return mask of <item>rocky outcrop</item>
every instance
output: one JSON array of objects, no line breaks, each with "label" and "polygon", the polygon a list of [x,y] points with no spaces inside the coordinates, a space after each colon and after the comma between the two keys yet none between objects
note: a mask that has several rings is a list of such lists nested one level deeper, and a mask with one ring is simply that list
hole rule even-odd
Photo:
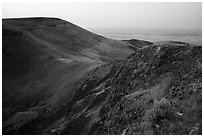
[{"label": "rocky outcrop", "polygon": [[59,129],[59,127],[64,127],[59,130],[50,130],[47,134],[121,134],[175,134],[202,134],[202,102],[202,68],[201,47],[196,46],[160,45],[154,45],[149,47],[138,49],[136,53],[132,55],[125,61],[118,64],[108,64],[100,69],[97,69],[90,73],[88,80],[84,82],[83,86],[79,91],[68,114],[68,118],[60,125],[55,125],[54,129]]},{"label": "rocky outcrop", "polygon": [[137,134],[201,134],[202,132],[202,87],[202,66],[201,64],[202,60],[201,47],[191,46],[157,45],[138,50],[135,54],[130,57],[127,61],[118,66],[118,69],[110,81],[112,81],[110,89],[111,90],[109,95],[102,106],[100,114],[101,120],[94,124],[88,134],[125,134]]}]

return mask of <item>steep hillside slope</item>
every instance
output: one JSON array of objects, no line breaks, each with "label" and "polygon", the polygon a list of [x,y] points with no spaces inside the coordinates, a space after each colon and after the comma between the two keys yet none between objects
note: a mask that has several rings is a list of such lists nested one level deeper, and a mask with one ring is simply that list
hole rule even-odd
[{"label": "steep hillside slope", "polygon": [[94,125],[92,127],[89,134],[202,134],[202,51],[201,47],[186,45],[181,46],[169,44],[158,45],[145,48],[139,50],[120,66],[117,67],[117,71],[109,81],[105,86],[112,85],[108,88],[110,93],[101,108],[100,115],[100,120]]},{"label": "steep hillside slope", "polygon": [[21,33],[23,37],[25,36],[34,42],[35,42],[35,46],[47,53],[49,53],[55,56],[62,56],[65,58],[70,58],[75,60],[86,59],[83,57],[90,58],[100,60],[109,58],[111,59],[123,59],[132,52],[128,47],[126,42],[124,42],[108,39],[98,35],[90,32],[80,27],[60,19],[54,18],[22,18],[18,19],[7,19],[3,20],[3,28],[4,34],[9,34],[17,32],[17,33]]},{"label": "steep hillside slope", "polygon": [[202,47],[191,45],[186,43],[173,41],[154,43],[137,40],[119,41],[108,39],[85,30],[68,22],[54,18],[29,18],[24,19],[11,19],[3,20],[3,41],[2,45],[3,53],[3,75],[2,79],[3,83],[2,95],[3,101],[3,107],[2,111],[3,117],[2,126],[3,134],[202,134]]},{"label": "steep hillside slope", "polygon": [[[3,88],[2,92],[3,100],[3,134],[41,134],[41,130],[37,130],[43,125],[44,128],[64,116],[67,112],[69,103],[75,95],[75,91],[80,87],[79,79],[89,71],[96,67],[108,62],[112,62],[124,59],[134,51],[128,48],[132,45],[125,42],[108,39],[85,30],[68,22],[54,18],[26,18],[22,19],[2,19],[2,30],[3,37],[2,35],[3,63],[2,61],[3,69]],[[31,121],[35,121],[38,120],[33,131],[29,126],[26,132],[21,131],[22,127]],[[42,124],[47,120],[46,125]]]},{"label": "steep hillside slope", "polygon": [[129,134],[202,134],[202,52],[201,47],[188,45],[183,45],[173,44],[170,42],[169,44],[155,45],[137,50],[135,54],[131,55],[127,60],[117,64],[107,64],[101,68],[101,67],[94,70],[87,76],[87,80],[82,83],[82,88],[77,91],[77,93],[72,101],[72,105],[68,111],[66,119],[62,119],[56,123],[49,129],[43,132],[46,134]]}]

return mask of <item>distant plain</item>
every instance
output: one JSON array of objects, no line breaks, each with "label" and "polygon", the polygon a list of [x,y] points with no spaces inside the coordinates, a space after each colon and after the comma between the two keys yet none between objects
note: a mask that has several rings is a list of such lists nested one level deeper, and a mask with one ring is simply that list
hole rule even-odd
[{"label": "distant plain", "polygon": [[127,28],[90,28],[91,31],[96,33],[112,39],[122,40],[135,39],[145,40],[153,42],[170,41],[180,41],[192,44],[198,45],[202,45],[202,32],[199,30],[173,29],[145,29]]}]

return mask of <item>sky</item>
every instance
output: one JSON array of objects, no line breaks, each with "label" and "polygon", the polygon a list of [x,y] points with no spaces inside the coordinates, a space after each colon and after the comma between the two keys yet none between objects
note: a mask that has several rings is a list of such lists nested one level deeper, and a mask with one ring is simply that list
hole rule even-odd
[{"label": "sky", "polygon": [[2,18],[8,18],[31,17],[55,17],[63,19],[85,28],[126,28],[155,29],[178,29],[201,30],[202,28],[202,3],[177,3],[179,2],[171,3],[140,3],[136,2],[132,3],[110,3],[112,2],[104,3],[84,3],[79,3],[2,3]]}]

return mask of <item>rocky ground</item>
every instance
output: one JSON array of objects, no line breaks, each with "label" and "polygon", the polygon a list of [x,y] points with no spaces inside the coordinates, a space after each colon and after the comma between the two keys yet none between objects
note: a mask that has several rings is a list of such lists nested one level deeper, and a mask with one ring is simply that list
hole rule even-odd
[{"label": "rocky ground", "polygon": [[164,135],[173,134],[202,134],[202,52],[201,47],[183,44],[182,45],[172,44],[155,45],[144,48],[138,49],[136,53],[132,55],[125,61],[114,64],[108,64],[96,69],[88,75],[81,88],[76,95],[72,105],[68,113],[65,121],[60,124],[56,125],[49,131],[45,132],[47,134],[125,134],[135,135],[140,134],[166,134]]},{"label": "rocky ground", "polygon": [[138,52],[130,57],[126,62],[119,66],[116,72],[112,78],[110,78],[111,84],[108,82],[110,93],[101,108],[100,115],[100,120],[94,124],[88,134],[201,134],[202,128],[202,119],[202,82],[201,47],[164,45],[160,46],[158,45],[138,50]]}]

